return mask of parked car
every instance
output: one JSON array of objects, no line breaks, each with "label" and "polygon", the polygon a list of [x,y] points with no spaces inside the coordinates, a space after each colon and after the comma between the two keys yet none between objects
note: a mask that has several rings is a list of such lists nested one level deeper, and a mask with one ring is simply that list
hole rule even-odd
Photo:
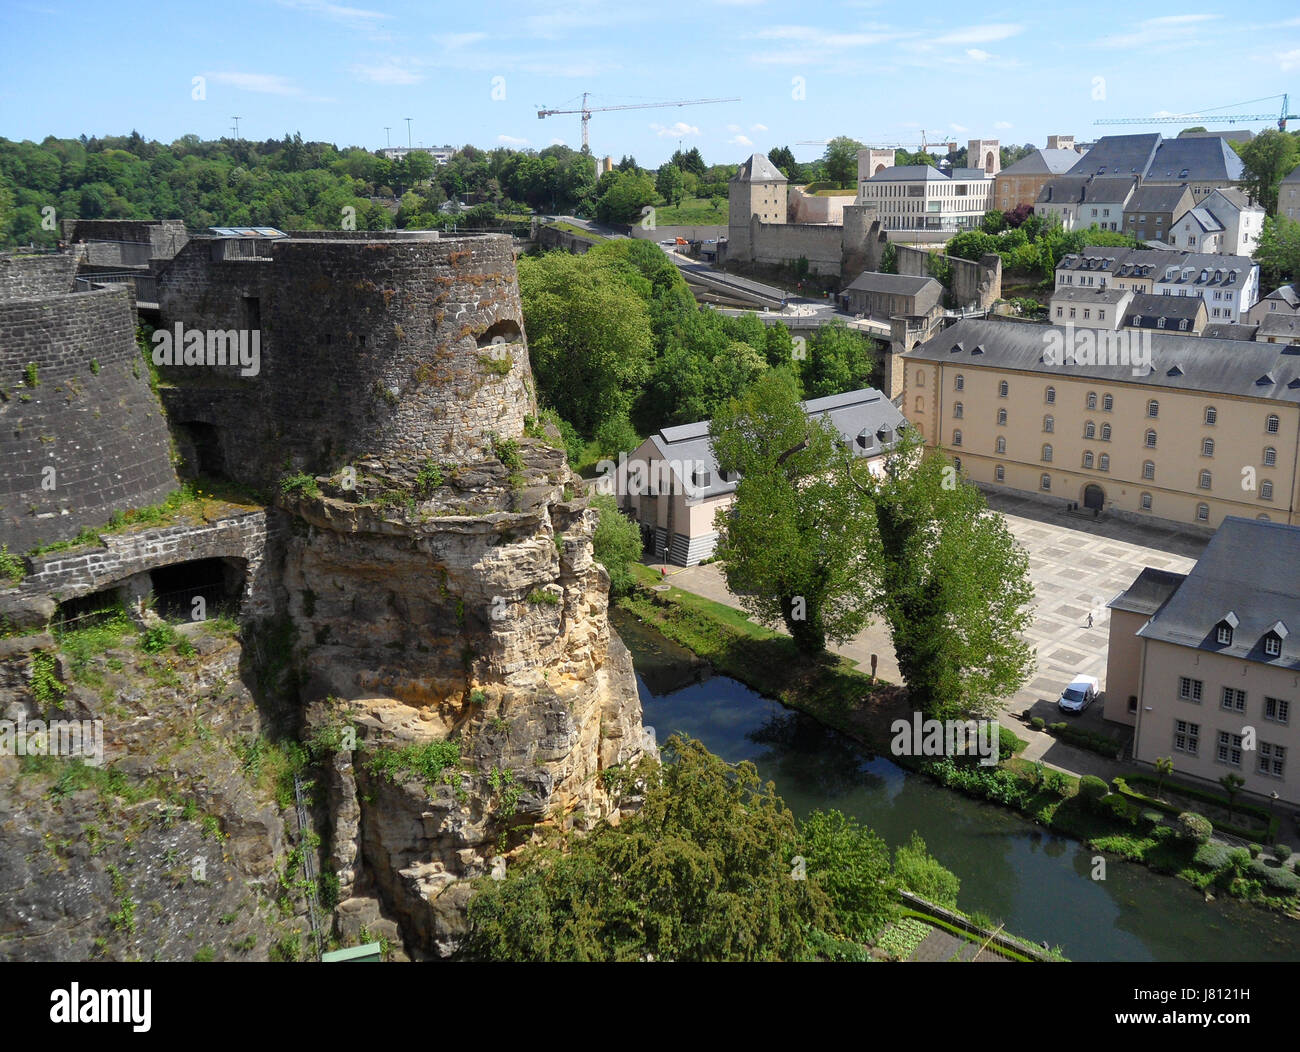
[{"label": "parked car", "polygon": [[1065,689],[1058,700],[1058,706],[1063,712],[1081,713],[1095,700],[1099,692],[1099,682],[1096,677],[1081,675],[1077,675]]}]

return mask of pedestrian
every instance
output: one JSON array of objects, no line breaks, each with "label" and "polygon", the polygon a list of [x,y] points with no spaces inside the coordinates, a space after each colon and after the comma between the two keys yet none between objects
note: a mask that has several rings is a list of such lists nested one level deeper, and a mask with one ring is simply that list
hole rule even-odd
[{"label": "pedestrian", "polygon": [[1090,612],[1088,615],[1088,619],[1087,626],[1089,629],[1093,627],[1093,614]]}]

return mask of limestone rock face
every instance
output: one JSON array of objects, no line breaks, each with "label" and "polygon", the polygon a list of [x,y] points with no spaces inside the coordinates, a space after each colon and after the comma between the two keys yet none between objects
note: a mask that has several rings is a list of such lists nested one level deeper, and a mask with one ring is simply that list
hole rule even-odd
[{"label": "limestone rock face", "polygon": [[[610,629],[607,617],[608,576],[591,554],[598,513],[588,506],[560,451],[526,439],[505,454],[435,476],[436,486],[412,487],[400,468],[369,461],[354,488],[325,481],[320,497],[297,498],[291,509],[305,526],[288,543],[284,576],[310,726],[343,719],[356,727],[356,750],[335,755],[327,787],[333,819],[328,856],[339,877],[341,899],[375,898],[399,924],[407,948],[416,956],[443,956],[454,950],[471,890],[465,882],[508,864],[508,854],[547,823],[583,828],[618,814],[599,777],[604,769],[636,760],[646,747],[630,654]],[[460,760],[428,778],[428,771],[375,769],[377,754],[448,739],[458,741]]]}]

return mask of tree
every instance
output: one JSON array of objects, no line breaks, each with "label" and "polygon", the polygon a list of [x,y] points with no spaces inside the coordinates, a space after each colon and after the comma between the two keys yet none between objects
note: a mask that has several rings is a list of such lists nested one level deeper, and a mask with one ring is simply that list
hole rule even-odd
[{"label": "tree", "polygon": [[1173,772],[1174,766],[1172,757],[1157,757],[1155,765],[1158,780],[1157,781],[1156,798],[1159,799],[1164,780]]},{"label": "tree", "polygon": [[685,173],[688,172],[693,174],[698,178],[703,177],[707,169],[697,146],[683,153],[680,149],[674,152],[670,160],[670,164],[678,168]]},{"label": "tree", "polygon": [[977,262],[984,254],[998,251],[998,240],[988,232],[971,230],[957,234],[945,245],[944,252],[949,256]]},{"label": "tree", "polygon": [[1228,797],[1228,809],[1229,823],[1232,819],[1235,799],[1245,782],[1244,778],[1230,772],[1219,778],[1218,780]]},{"label": "tree", "polygon": [[1000,233],[1006,226],[1005,216],[1002,211],[994,209],[987,212],[981,221],[981,229],[985,234],[995,235]]},{"label": "tree", "polygon": [[816,329],[807,341],[807,357],[802,364],[800,376],[806,397],[814,398],[843,393],[867,386],[875,364],[872,341],[859,332],[849,329],[843,320],[838,319]]},{"label": "tree", "polygon": [[875,608],[889,626],[899,668],[915,705],[931,718],[995,713],[998,699],[1013,694],[1024,683],[1033,667],[1033,652],[1022,637],[1031,622],[1032,587],[1028,579],[1028,557],[1010,533],[1002,517],[989,512],[979,491],[960,477],[946,456],[925,453],[920,437],[909,429],[885,462],[883,473],[858,483],[851,462],[842,466],[874,507],[880,550],[879,586],[873,592]]},{"label": "tree", "polygon": [[1265,219],[1258,247],[1255,256],[1261,265],[1265,283],[1274,288],[1284,284],[1300,282],[1300,223],[1282,216],[1273,216]]},{"label": "tree", "polygon": [[926,900],[942,906],[956,907],[961,881],[928,852],[927,846],[920,834],[914,831],[908,844],[899,846],[895,851],[894,876],[904,887]]},{"label": "tree", "polygon": [[1280,180],[1300,164],[1300,137],[1275,130],[1266,130],[1238,149],[1244,168],[1242,181],[1248,193],[1262,204],[1270,216],[1276,215]]},{"label": "tree", "polygon": [[643,208],[654,204],[658,197],[654,184],[648,176],[633,170],[620,171],[597,201],[596,212],[597,219],[604,223],[630,223],[641,218]]},{"label": "tree", "polygon": [[717,514],[718,552],[730,590],[738,596],[744,608],[762,622],[782,621],[802,654],[818,658],[824,652],[827,639],[845,642],[865,626],[871,607],[871,589],[865,586],[869,545],[864,537],[869,521],[862,501],[838,470],[837,435],[828,423],[810,421],[799,401],[797,381],[789,371],[775,368],[761,377],[738,399],[731,400],[713,416],[710,433],[720,470],[741,476],[731,508]]},{"label": "tree", "polygon": [[768,154],[769,161],[790,179],[794,179],[798,166],[792,152],[788,146],[780,146],[772,149]]},{"label": "tree", "polygon": [[620,453],[631,453],[642,442],[625,413],[617,413],[606,418],[597,430],[594,436],[601,456],[616,460]]},{"label": "tree", "polygon": [[621,513],[613,494],[595,494],[590,501],[599,515],[598,524],[593,535],[593,556],[609,573],[611,594],[626,595],[636,583],[630,565],[639,561],[643,551],[640,527],[634,520]]},{"label": "tree", "polygon": [[828,143],[823,159],[828,177],[840,187],[848,186],[855,182],[857,175],[857,154],[864,146],[856,140],[848,137],[841,136],[833,139]]},{"label": "tree", "polygon": [[1195,126],[1183,129],[1179,136],[1189,133],[1203,133],[1207,131],[1206,127],[1202,126]]},{"label": "tree", "polygon": [[541,399],[586,435],[592,435],[607,418],[629,412],[634,395],[648,375],[652,345],[650,319],[645,302],[627,285],[613,265],[599,257],[575,256],[557,252],[519,260],[519,279],[532,366]]},{"label": "tree", "polygon": [[870,830],[860,826],[856,820],[837,811],[824,812],[819,809],[812,812],[802,823],[800,854],[805,859],[805,878],[814,881],[828,894],[839,923],[839,934],[859,942],[868,942],[886,926],[896,913],[897,884],[891,872],[889,851],[884,842]]},{"label": "tree", "polygon": [[880,273],[897,274],[897,248],[895,244],[891,242],[887,243],[881,254],[880,267]]},{"label": "tree", "polygon": [[668,205],[678,205],[682,199],[684,186],[682,170],[672,165],[665,165],[660,168],[656,176],[655,189]]}]

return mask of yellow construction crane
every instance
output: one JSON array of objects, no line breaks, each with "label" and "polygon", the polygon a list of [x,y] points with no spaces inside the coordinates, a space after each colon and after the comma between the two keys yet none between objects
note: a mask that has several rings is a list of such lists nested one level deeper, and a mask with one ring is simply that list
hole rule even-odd
[{"label": "yellow construction crane", "polygon": [[590,93],[584,92],[582,96],[582,104],[580,109],[571,110],[540,108],[538,112],[539,119],[554,115],[581,113],[582,144],[583,150],[589,150],[589,136],[588,125],[592,113],[619,110],[674,107],[742,101],[739,97],[698,99],[592,107],[587,105],[587,100]]},{"label": "yellow construction crane", "polygon": [[1255,114],[1241,113],[1219,116],[1196,113],[1159,117],[1133,118],[1113,118],[1094,120],[1094,125],[1150,124],[1183,123],[1189,121],[1211,123],[1247,121],[1276,121],[1278,131],[1286,132],[1286,122],[1291,119],[1300,119],[1300,114],[1289,114],[1289,95],[1283,94],[1251,100],[1222,107],[1217,107],[1207,112],[1212,115],[1215,110],[1229,108],[1278,99],[1282,100],[1280,114],[1262,113]]}]

